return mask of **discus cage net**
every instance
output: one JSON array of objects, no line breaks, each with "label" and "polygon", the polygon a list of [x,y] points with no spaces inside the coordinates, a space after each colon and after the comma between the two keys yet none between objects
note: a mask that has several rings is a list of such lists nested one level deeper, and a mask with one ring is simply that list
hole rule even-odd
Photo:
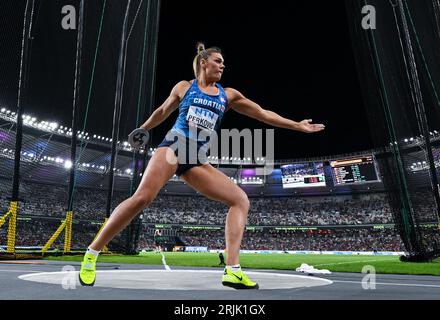
[{"label": "discus cage net", "polygon": [[439,227],[440,189],[438,181],[439,156],[440,106],[440,50],[440,2],[436,0],[346,0],[346,7],[351,31],[353,48],[357,62],[357,67],[374,142],[381,152],[377,159],[389,200],[395,224],[409,255],[400,257],[404,261],[428,261],[440,256],[440,232]]},{"label": "discus cage net", "polygon": [[[120,202],[131,195],[139,182],[149,154],[149,146],[135,154],[126,141],[129,132],[140,125],[152,108],[160,5],[160,0],[94,1],[55,1],[35,0],[17,1],[7,0],[0,3],[0,50],[2,57],[0,64],[0,203],[0,252],[2,257],[39,256],[49,253],[72,254],[84,250],[105,223],[111,212]],[[130,252],[135,249],[142,221],[138,218],[106,247],[104,251]],[[37,115],[27,110],[40,110],[39,106],[45,106]]]}]

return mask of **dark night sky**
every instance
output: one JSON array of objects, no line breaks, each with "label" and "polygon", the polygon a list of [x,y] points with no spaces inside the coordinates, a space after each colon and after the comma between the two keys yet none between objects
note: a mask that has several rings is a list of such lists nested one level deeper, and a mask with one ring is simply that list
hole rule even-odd
[{"label": "dark night sky", "polygon": [[[205,41],[207,45],[220,46],[225,52],[226,70],[222,84],[236,89],[262,106],[288,118],[298,121],[309,118],[326,125],[326,131],[310,135],[282,129],[275,129],[275,152],[279,158],[293,158],[334,154],[368,149],[372,147],[353,54],[343,1],[336,1],[326,4],[307,1],[275,1],[270,4],[254,1],[226,1],[218,2],[196,1],[187,2],[163,1],[159,44],[158,97],[163,97],[176,81],[191,77],[191,61],[196,41]],[[251,120],[232,111],[225,118],[223,128],[265,128],[264,124]]]},{"label": "dark night sky", "polygon": [[[352,49],[344,2],[336,1],[327,4],[308,1],[273,1],[269,4],[255,1],[183,1],[163,0],[160,21],[156,91],[156,108],[164,101],[172,88],[179,80],[192,80],[192,60],[196,52],[195,46],[198,41],[203,41],[208,46],[219,46],[224,52],[226,71],[221,82],[224,87],[233,87],[265,108],[297,121],[309,118],[326,125],[326,130],[317,134],[307,134],[281,129],[275,131],[275,156],[280,159],[337,154],[370,149],[372,145]],[[61,75],[73,75],[74,65],[65,61],[74,62],[76,33],[60,31],[58,24],[62,5],[70,1],[61,0],[49,3],[53,8],[42,7],[34,48],[30,91],[33,98],[26,111],[44,120],[57,121],[67,126],[71,125],[72,77],[66,83],[57,80]],[[105,88],[105,81],[113,76],[109,70],[116,66],[118,50],[118,35],[114,30],[119,30],[120,20],[114,15],[106,18],[106,22],[113,30],[106,29],[106,39],[113,39],[113,44],[104,43],[102,48],[107,54],[108,66],[97,69],[96,84],[102,86],[107,90],[108,100],[92,99],[91,127],[87,130],[92,133],[110,134],[114,98],[112,87]],[[17,82],[17,73],[7,66],[16,66],[19,59],[11,53],[11,47],[18,47],[21,34],[21,27],[13,28],[9,22],[8,30],[13,32],[2,36],[2,55],[5,59],[0,64],[0,71],[7,69],[0,84],[3,93],[2,102],[14,110],[14,101],[6,88]],[[263,124],[232,111],[227,113],[222,128],[269,128]],[[177,112],[155,130],[153,143],[158,144],[176,118]],[[0,21],[4,27],[7,19],[15,19],[16,26],[22,17],[19,13],[1,17]],[[91,58],[93,51],[86,46],[85,51]],[[123,6],[122,2],[112,2],[113,6]],[[99,14],[87,18],[98,21]],[[12,41],[14,45],[5,48],[4,44]],[[64,37],[61,42],[56,39],[61,33]],[[41,48],[52,48],[49,54]],[[126,124],[123,133],[131,126]],[[84,71],[84,78],[90,75]]]}]

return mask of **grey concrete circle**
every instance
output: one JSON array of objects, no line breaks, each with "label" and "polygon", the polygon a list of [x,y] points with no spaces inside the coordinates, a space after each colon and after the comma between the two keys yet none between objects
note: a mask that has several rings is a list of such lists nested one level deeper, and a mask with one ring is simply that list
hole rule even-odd
[{"label": "grey concrete circle", "polygon": [[[206,270],[174,270],[170,271],[164,270],[105,270],[103,271],[97,271],[95,286],[111,288],[163,290],[235,290],[221,285],[221,278],[224,271]],[[333,283],[332,281],[320,278],[300,275],[265,272],[246,272],[252,280],[259,284],[260,289],[288,289],[329,285]],[[72,289],[77,286],[80,286],[78,279],[78,271],[71,270],[62,272],[49,272],[28,274],[19,276],[20,279],[30,281],[58,285],[62,286],[67,289]]]}]

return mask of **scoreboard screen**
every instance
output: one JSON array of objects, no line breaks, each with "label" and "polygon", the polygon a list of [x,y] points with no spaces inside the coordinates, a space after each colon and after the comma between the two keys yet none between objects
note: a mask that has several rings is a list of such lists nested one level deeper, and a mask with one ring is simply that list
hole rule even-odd
[{"label": "scoreboard screen", "polygon": [[333,161],[330,162],[334,179],[334,184],[337,185],[350,184],[370,182],[375,182],[379,181],[377,173],[373,156],[365,156],[367,157],[349,159]]},{"label": "scoreboard screen", "polygon": [[298,188],[321,187],[326,186],[323,163],[314,163],[310,163],[296,164],[285,165],[281,166],[281,171],[283,188]]}]

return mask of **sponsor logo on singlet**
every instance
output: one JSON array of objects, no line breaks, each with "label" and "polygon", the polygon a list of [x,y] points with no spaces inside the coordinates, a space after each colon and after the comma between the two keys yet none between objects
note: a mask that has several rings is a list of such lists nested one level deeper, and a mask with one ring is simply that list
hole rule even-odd
[{"label": "sponsor logo on singlet", "polygon": [[216,129],[215,128],[217,121],[219,115],[214,112],[209,110],[201,107],[190,106],[186,119],[190,125],[193,125],[200,128],[207,129],[212,131]]}]

